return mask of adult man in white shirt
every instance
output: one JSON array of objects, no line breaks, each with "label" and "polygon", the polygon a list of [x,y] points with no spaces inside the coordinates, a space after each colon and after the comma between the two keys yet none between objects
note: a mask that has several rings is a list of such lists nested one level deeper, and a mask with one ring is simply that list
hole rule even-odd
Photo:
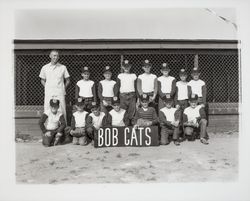
[{"label": "adult man in white shirt", "polygon": [[56,97],[60,102],[59,111],[61,111],[64,115],[65,119],[67,119],[66,116],[66,108],[65,97],[66,93],[65,89],[69,86],[70,82],[69,78],[70,76],[67,70],[66,66],[63,65],[58,62],[59,58],[59,52],[56,50],[52,50],[50,53],[49,58],[50,56],[51,61],[50,63],[43,66],[40,72],[39,78],[40,77],[41,78],[41,82],[45,89],[44,106],[44,111],[47,111],[50,107],[49,103],[50,99],[54,98]]}]

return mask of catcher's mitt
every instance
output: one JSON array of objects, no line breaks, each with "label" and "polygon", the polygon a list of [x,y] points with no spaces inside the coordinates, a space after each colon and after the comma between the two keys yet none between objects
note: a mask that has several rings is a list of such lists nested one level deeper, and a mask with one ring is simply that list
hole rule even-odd
[{"label": "catcher's mitt", "polygon": [[85,128],[76,128],[75,130],[71,131],[71,135],[74,137],[81,137],[85,135]]},{"label": "catcher's mitt", "polygon": [[152,124],[152,122],[148,120],[142,119],[138,119],[136,125],[143,127],[151,126]]}]

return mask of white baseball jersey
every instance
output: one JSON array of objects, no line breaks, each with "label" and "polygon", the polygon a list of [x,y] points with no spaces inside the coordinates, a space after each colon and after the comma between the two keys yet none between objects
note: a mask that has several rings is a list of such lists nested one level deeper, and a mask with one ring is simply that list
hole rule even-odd
[{"label": "white baseball jersey", "polygon": [[79,91],[79,96],[86,98],[94,97],[93,96],[92,88],[94,84],[95,83],[91,80],[82,80],[84,79],[81,80],[77,82],[77,86],[78,86],[80,90]]},{"label": "white baseball jersey", "polygon": [[116,112],[114,109],[109,112],[110,116],[111,114],[112,120],[112,126],[120,126],[118,127],[122,126],[125,126],[124,121],[123,122],[124,115],[126,111],[125,110],[121,108],[119,112]]},{"label": "white baseball jersey", "polygon": [[114,90],[114,84],[115,86],[116,82],[112,80],[103,80],[101,81],[100,82],[101,86],[102,84],[102,96],[105,97],[114,97],[114,93],[113,88]]},{"label": "white baseball jersey", "polygon": [[77,111],[73,113],[73,115],[75,119],[75,127],[85,127],[86,125],[86,117],[88,114],[89,113],[85,111],[81,112]]},{"label": "white baseball jersey", "polygon": [[137,77],[141,80],[141,84],[142,92],[145,93],[153,92],[154,90],[154,82],[157,77],[155,76],[157,75],[152,74],[148,74],[144,73],[140,75]]},{"label": "white baseball jersey", "polygon": [[118,75],[118,77],[120,80],[120,93],[124,93],[135,92],[135,88],[134,83],[137,78],[138,77],[134,74],[122,73]]},{"label": "white baseball jersey", "polygon": [[178,98],[176,99],[180,100],[184,100],[188,99],[188,82],[179,81],[176,83],[177,89],[178,87],[178,92],[177,96]]},{"label": "white baseball jersey", "polygon": [[202,107],[201,105],[197,105],[195,108],[189,107],[184,110],[184,114],[188,116],[187,117],[188,121],[194,121],[195,123],[197,122],[197,118],[201,117],[200,116],[200,110]]},{"label": "white baseball jersey", "polygon": [[171,76],[166,76],[168,77],[164,76],[160,76],[159,78],[158,76],[158,80],[161,84],[161,89],[162,93],[170,93],[172,88],[172,84],[175,79],[175,78]]},{"label": "white baseball jersey", "polygon": [[63,114],[60,112],[56,112],[58,113],[54,114],[49,110],[48,110],[44,112],[48,117],[45,123],[45,126],[47,130],[54,130],[58,128],[59,126],[60,121],[59,120],[60,118]]},{"label": "white baseball jersey", "polygon": [[96,129],[99,129],[102,125],[102,121],[105,115],[105,113],[104,112],[100,112],[100,114],[101,115],[97,116],[92,113],[88,116],[92,117],[92,121],[93,125]]},{"label": "white baseball jersey", "polygon": [[200,80],[194,81],[196,80],[192,80],[188,82],[188,86],[190,86],[192,91],[192,94],[196,94],[199,96],[197,97],[202,97],[202,88],[205,84],[205,82],[199,79]]},{"label": "white baseball jersey", "polygon": [[164,113],[165,116],[167,121],[171,121],[169,122],[175,121],[175,112],[178,110],[175,108],[167,108],[165,107],[160,110],[160,111]]}]

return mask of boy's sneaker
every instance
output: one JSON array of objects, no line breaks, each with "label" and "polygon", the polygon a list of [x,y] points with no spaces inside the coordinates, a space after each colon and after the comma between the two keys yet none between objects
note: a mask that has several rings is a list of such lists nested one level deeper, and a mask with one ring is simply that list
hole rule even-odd
[{"label": "boy's sneaker", "polygon": [[177,147],[178,146],[180,145],[180,142],[177,140],[175,140],[174,143]]},{"label": "boy's sneaker", "polygon": [[202,138],[200,139],[201,143],[202,143],[206,145],[208,145],[209,144],[207,140],[204,138]]},{"label": "boy's sneaker", "polygon": [[58,145],[59,141],[60,138],[56,138],[54,142],[54,146]]}]

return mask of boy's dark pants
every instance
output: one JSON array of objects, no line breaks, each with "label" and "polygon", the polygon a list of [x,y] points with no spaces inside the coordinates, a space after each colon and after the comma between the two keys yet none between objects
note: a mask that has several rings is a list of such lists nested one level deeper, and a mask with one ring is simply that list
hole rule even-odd
[{"label": "boy's dark pants", "polygon": [[184,137],[182,138],[186,137],[184,136],[183,123],[183,113],[185,109],[186,108],[187,108],[189,104],[188,105],[188,100],[178,100],[177,104],[181,105],[180,106],[181,116],[181,121],[180,119],[181,124],[179,132],[180,132],[180,137]]},{"label": "boy's dark pants", "polygon": [[104,100],[109,104],[106,106],[105,107],[102,101],[100,103],[101,111],[105,113],[106,114],[112,110],[112,97],[103,97],[103,101]]},{"label": "boy's dark pants", "polygon": [[194,133],[194,131],[200,131],[200,138],[206,138],[207,136],[207,120],[205,119],[201,119],[199,123],[199,128],[188,126],[187,125],[184,129],[185,136],[186,135],[193,137]]},{"label": "boy's dark pants", "polygon": [[129,93],[120,93],[120,107],[126,110],[128,114],[128,117],[130,121],[133,119],[136,109],[136,96],[135,92],[131,92]]},{"label": "boy's dark pants", "polygon": [[49,137],[45,136],[44,132],[42,135],[42,144],[46,147],[53,146],[53,145],[56,139],[57,140],[58,138],[58,142],[60,145],[61,141],[62,135],[58,134],[57,131],[58,130],[50,130],[51,135]]},{"label": "boy's dark pants", "polygon": [[207,123],[207,127],[209,123],[209,116],[208,111],[209,113],[209,107],[208,103],[203,103],[203,102],[202,98],[198,98],[198,104],[204,104],[205,105],[204,109],[206,114]]},{"label": "boy's dark pants", "polygon": [[97,134],[98,130],[93,126],[91,126],[87,128],[86,131],[87,137],[88,137],[90,141],[94,140],[94,136],[96,132]]},{"label": "boy's dark pants", "polygon": [[161,126],[161,144],[164,145],[168,144],[169,142],[168,138],[170,134],[173,134],[173,140],[178,140],[179,136],[179,125],[178,127],[170,126]]},{"label": "boy's dark pants", "polygon": [[85,110],[89,113],[91,113],[92,103],[94,100],[94,98],[93,97],[89,98],[80,97],[83,98],[85,107]]}]

